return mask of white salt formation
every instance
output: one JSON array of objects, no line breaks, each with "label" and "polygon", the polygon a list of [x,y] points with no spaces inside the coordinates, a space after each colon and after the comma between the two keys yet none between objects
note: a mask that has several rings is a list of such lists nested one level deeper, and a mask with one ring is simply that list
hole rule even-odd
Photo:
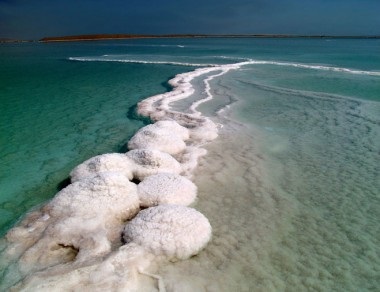
[{"label": "white salt formation", "polygon": [[[48,269],[31,275],[24,280],[13,287],[14,291],[37,291],[41,292],[62,291],[92,291],[96,292],[105,291],[158,291],[152,288],[152,282],[158,286],[160,291],[166,291],[161,278],[146,271],[154,260],[155,256],[147,252],[146,250],[135,244],[129,244],[120,247],[102,260],[89,262],[85,265],[77,266],[73,267],[69,265]],[[150,277],[152,281],[146,281]]]},{"label": "white salt formation", "polygon": [[[30,214],[16,227],[8,232],[0,266],[4,268],[6,282],[0,284],[0,290],[35,291],[151,291],[157,286],[162,292],[165,288],[161,277],[152,274],[161,260],[172,261],[186,259],[199,253],[211,239],[211,225],[206,217],[194,209],[186,207],[194,202],[198,188],[190,181],[179,174],[189,177],[197,166],[199,158],[207,153],[201,146],[217,137],[217,126],[208,118],[204,117],[195,109],[202,101],[195,102],[187,113],[171,110],[170,103],[189,97],[194,91],[191,82],[194,78],[213,72],[227,72],[240,66],[224,65],[212,68],[205,68],[178,75],[170,81],[173,91],[154,96],[139,103],[139,113],[149,117],[157,123],[145,127],[138,131],[128,144],[130,151],[124,154],[105,154],[91,158],[74,168],[70,174],[72,184],[62,190],[44,207]],[[204,101],[212,97],[208,86],[208,97]],[[133,180],[142,181],[137,187]],[[150,207],[139,212],[140,207]],[[204,83],[211,81],[211,76]]]},{"label": "white salt formation", "polygon": [[[172,91],[163,94],[155,95],[138,103],[138,111],[141,115],[148,116],[154,121],[158,121],[170,118],[187,127],[190,133],[190,140],[191,140],[201,146],[202,143],[210,141],[216,138],[218,135],[217,126],[208,118],[203,116],[197,109],[199,105],[212,99],[209,82],[215,77],[223,75],[229,71],[238,69],[242,66],[253,63],[250,61],[234,64],[230,64],[204,68],[200,68],[188,73],[179,74],[168,82],[173,87]],[[195,78],[211,73],[212,72],[220,72],[205,79],[204,82],[206,89],[207,97],[196,102],[189,108],[190,113],[185,113],[172,110],[170,106],[171,103],[190,97],[194,92],[194,88],[190,82]]]},{"label": "white salt formation", "polygon": [[141,211],[131,222],[127,224],[124,230],[124,238],[127,243],[132,242],[141,245],[149,251],[158,256],[164,256],[171,260],[179,259],[184,260],[198,253],[203,249],[211,238],[211,226],[207,218],[202,214],[194,209],[188,207],[175,205],[161,205],[156,207],[152,207]]},{"label": "white salt formation", "polygon": [[178,135],[181,139],[185,140],[189,139],[189,130],[186,128],[182,126],[177,122],[173,120],[160,120],[162,121],[157,121],[157,122],[152,125],[154,125],[159,128],[164,129],[165,129],[172,132],[173,134]]},{"label": "white salt formation", "polygon": [[192,146],[188,146],[185,151],[181,154],[180,160],[182,168],[182,174],[191,179],[193,170],[198,166],[198,162],[199,158],[207,154],[207,150],[206,150],[202,148]]},{"label": "white salt formation", "polygon": [[181,126],[177,123],[173,121],[159,121],[154,124],[146,126],[139,130],[131,139],[128,144],[128,148],[131,150],[136,149],[153,149],[162,151],[172,155],[177,154],[183,151],[186,147],[184,140],[189,139],[189,134],[187,129]]},{"label": "white salt formation", "polygon": [[[126,220],[134,216],[139,210],[139,202],[136,185],[132,183],[120,173],[103,173],[93,178],[76,182],[61,190],[50,203],[42,209],[47,219],[45,229],[33,245],[26,249],[21,258],[23,265],[22,270],[38,270],[72,260],[79,261],[84,261],[108,254],[111,250],[111,244],[120,239],[120,232]],[[31,228],[30,232],[35,231]]]},{"label": "white salt formation", "polygon": [[109,171],[118,172],[124,174],[130,181],[133,177],[131,169],[130,161],[124,154],[116,153],[110,153],[96,156],[89,159],[80,164],[73,169],[70,174],[71,182],[75,182],[84,178],[93,177],[100,173]]},{"label": "white salt formation", "polygon": [[174,173],[179,174],[181,171],[181,166],[179,162],[170,155],[166,153],[157,150],[143,149],[135,149],[137,150],[132,150],[126,153],[126,156],[131,159],[133,163],[133,167],[132,171],[134,179],[142,180],[146,177],[155,174],[165,172],[170,173]]},{"label": "white salt formation", "polygon": [[217,138],[218,137],[218,133],[217,126],[211,120],[207,119],[202,119],[201,123],[193,128],[190,135],[191,135],[191,139],[194,139],[195,141],[206,142],[211,141]]},{"label": "white salt formation", "polygon": [[194,202],[197,194],[197,188],[195,184],[185,177],[176,174],[164,173],[153,175],[146,178],[137,186],[141,207],[150,207],[165,204],[172,204],[188,206]]},{"label": "white salt formation", "polygon": [[108,221],[112,219],[119,220],[125,220],[138,213],[138,199],[136,185],[130,182],[126,177],[119,173],[115,172],[106,172],[98,175],[93,178],[80,181],[73,183],[57,193],[53,199],[45,208],[52,217],[79,217],[85,219],[92,219],[100,216]]}]

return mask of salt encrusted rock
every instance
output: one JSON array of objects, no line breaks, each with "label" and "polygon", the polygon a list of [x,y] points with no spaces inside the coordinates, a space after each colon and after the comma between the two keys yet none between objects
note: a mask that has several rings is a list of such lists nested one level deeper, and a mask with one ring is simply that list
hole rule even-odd
[{"label": "salt encrusted rock", "polygon": [[208,219],[202,214],[194,209],[188,207],[175,205],[161,205],[159,206],[150,208],[140,211],[136,217],[127,224],[124,230],[124,238],[126,242],[133,242],[142,246],[157,256],[166,256],[169,260],[186,259],[198,253],[203,249],[211,238],[212,229]]},{"label": "salt encrusted rock", "polygon": [[170,155],[166,153],[157,150],[143,149],[135,149],[137,150],[132,150],[126,153],[126,156],[131,159],[134,164],[132,169],[133,177],[137,179],[142,180],[146,177],[154,174],[161,173],[174,173],[178,174],[182,171],[180,163],[176,160]]},{"label": "salt encrusted rock", "polygon": [[150,207],[165,204],[174,204],[187,206],[194,202],[197,194],[197,188],[195,184],[185,177],[176,174],[164,173],[153,175],[146,178],[138,185],[138,193],[141,207]]},{"label": "salt encrusted rock", "polygon": [[139,130],[131,139],[128,144],[128,148],[131,150],[136,149],[153,149],[168,153],[173,155],[182,152],[186,147],[184,140],[189,139],[189,131],[185,128],[181,126],[177,123],[173,121],[159,121],[154,124],[146,126]]},{"label": "salt encrusted rock", "polygon": [[85,178],[93,177],[100,173],[105,172],[111,171],[115,172],[119,172],[124,175],[130,180],[132,179],[132,173],[131,168],[130,161],[124,154],[116,153],[105,154],[96,156],[89,159],[77,166],[70,172],[71,182],[75,182]]}]

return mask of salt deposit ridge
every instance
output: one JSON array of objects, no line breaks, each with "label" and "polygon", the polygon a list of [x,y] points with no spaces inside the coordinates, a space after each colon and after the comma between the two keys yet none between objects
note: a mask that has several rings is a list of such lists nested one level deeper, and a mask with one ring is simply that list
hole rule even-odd
[{"label": "salt deposit ridge", "polygon": [[[211,239],[211,226],[207,218],[195,209],[188,206],[194,203],[198,189],[190,180],[200,157],[207,153],[202,146],[218,136],[217,125],[197,111],[198,106],[212,98],[209,82],[214,78],[253,62],[247,61],[241,63],[196,69],[191,72],[178,75],[169,82],[173,91],[151,97],[139,103],[138,108],[139,114],[150,117],[155,123],[139,130],[129,142],[127,154],[109,153],[93,157],[74,168],[70,174],[71,184],[57,193],[53,199],[41,208],[28,214],[20,224],[9,231],[2,245],[2,269],[6,271],[5,282],[0,284],[1,290],[34,291],[64,291],[76,289],[119,291],[137,291],[143,289],[149,277],[160,291],[165,290],[165,281],[154,274],[155,267],[161,262],[184,260],[199,253]],[[196,77],[202,77],[206,90],[206,98],[194,101],[187,113],[171,110],[171,103],[187,98],[195,92],[191,82]]]}]

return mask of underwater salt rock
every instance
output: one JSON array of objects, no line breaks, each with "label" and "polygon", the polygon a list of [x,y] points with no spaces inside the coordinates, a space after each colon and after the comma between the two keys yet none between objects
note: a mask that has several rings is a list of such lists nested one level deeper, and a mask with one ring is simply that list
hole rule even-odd
[{"label": "underwater salt rock", "polygon": [[80,180],[84,178],[96,176],[99,173],[112,171],[113,172],[119,172],[125,175],[128,179],[132,180],[132,174],[131,170],[130,161],[124,154],[116,153],[109,153],[107,154],[99,155],[91,158],[85,161],[73,169],[70,174],[71,182],[75,182]]},{"label": "underwater salt rock", "polygon": [[203,119],[199,124],[190,131],[190,139],[198,141],[202,143],[211,141],[217,138],[218,136],[218,132],[217,125],[210,120],[208,119]]},{"label": "underwater salt rock", "polygon": [[189,139],[189,133],[187,129],[181,126],[177,123],[173,121],[159,121],[154,124],[146,126],[140,129],[131,139],[128,143],[128,147],[130,150],[137,149],[154,149],[162,151],[173,155],[182,152],[186,147],[184,140]]},{"label": "underwater salt rock", "polygon": [[134,164],[132,168],[133,173],[133,177],[139,180],[142,180],[146,177],[154,174],[166,172],[167,173],[175,173],[179,174],[182,170],[179,162],[170,155],[166,153],[157,150],[145,149],[137,149],[129,151],[125,154]]},{"label": "underwater salt rock", "polygon": [[174,204],[187,206],[194,202],[197,194],[197,188],[195,184],[185,177],[176,174],[166,173],[162,173],[153,175],[146,178],[137,186],[141,207],[150,207],[165,204]]},{"label": "underwater salt rock", "polygon": [[140,245],[157,256],[166,256],[169,260],[186,259],[199,253],[207,244],[211,238],[212,230],[211,226],[208,220],[204,215],[192,208],[175,205],[162,205],[153,207],[140,211],[135,218],[130,221],[125,227],[124,232],[124,239],[127,243],[132,242]]},{"label": "underwater salt rock", "polygon": [[206,155],[207,154],[207,150],[202,148],[192,146],[188,146],[184,152],[182,154],[180,158],[180,162],[182,167],[182,175],[184,175],[187,177],[191,178],[194,170],[198,165],[199,158]]}]

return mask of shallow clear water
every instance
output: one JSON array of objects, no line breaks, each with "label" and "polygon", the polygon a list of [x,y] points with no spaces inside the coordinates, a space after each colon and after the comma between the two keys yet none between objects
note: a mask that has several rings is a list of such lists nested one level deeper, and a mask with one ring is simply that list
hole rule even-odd
[{"label": "shallow clear water", "polygon": [[[272,224],[283,224],[280,220],[288,221],[288,225],[280,227],[274,232],[282,234],[273,247],[264,247],[273,259],[269,268],[273,275],[272,281],[278,285],[275,290],[292,287],[303,290],[317,289],[322,291],[333,290],[343,291],[376,290],[379,284],[377,275],[380,267],[378,230],[380,177],[379,176],[380,122],[379,118],[380,106],[378,102],[371,102],[350,99],[340,96],[265,86],[251,82],[254,77],[245,71],[231,74],[219,83],[232,96],[241,101],[236,106],[232,116],[237,120],[251,126],[252,142],[257,147],[256,152],[263,156],[265,169],[271,178],[271,182],[259,184],[273,187],[280,198],[286,198],[287,214],[281,214],[281,210],[274,211],[271,206],[267,208],[267,213],[276,212]],[[252,175],[244,180],[254,186],[257,179]],[[258,218],[253,224],[266,226],[267,222]],[[238,151],[244,158],[253,155]],[[254,282],[247,280],[252,290],[255,286]]]},{"label": "shallow clear water", "polygon": [[[72,45],[36,45],[0,47],[6,54],[2,61],[1,155],[2,159],[1,190],[3,229],[7,229],[23,212],[52,196],[60,182],[66,178],[71,168],[85,159],[99,153],[118,151],[136,129],[144,123],[129,114],[138,100],[169,89],[164,82],[177,73],[190,71],[204,64],[221,64],[242,62],[248,59],[265,62],[251,63],[209,81],[214,100],[201,105],[198,109],[221,124],[219,138],[207,146],[209,154],[203,159],[194,177],[199,189],[199,201],[195,207],[208,217],[213,227],[213,240],[201,254],[189,260],[163,266],[158,271],[170,291],[305,291],[360,291],[375,290],[379,285],[379,235],[380,144],[380,40],[239,39],[138,40]],[[195,91],[193,99],[206,98],[204,76],[192,81]],[[186,111],[192,102],[184,100],[172,105],[174,109]]]}]

